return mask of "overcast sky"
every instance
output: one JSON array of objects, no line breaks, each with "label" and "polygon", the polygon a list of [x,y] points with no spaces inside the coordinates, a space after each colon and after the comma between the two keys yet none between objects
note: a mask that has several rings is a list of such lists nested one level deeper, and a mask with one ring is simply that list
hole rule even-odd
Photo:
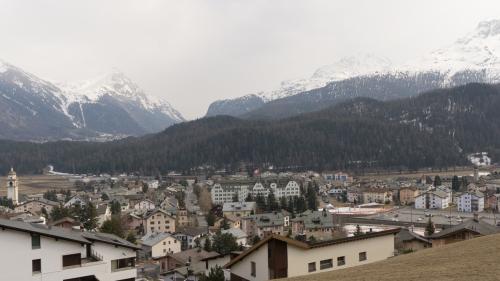
[{"label": "overcast sky", "polygon": [[53,1],[31,0],[0,0],[0,58],[46,79],[65,81],[88,79],[118,68],[134,80],[151,95],[164,97],[186,117],[190,119],[204,115],[209,104],[213,101],[276,88],[281,80],[309,77],[316,68],[333,62],[342,57],[362,53],[371,53],[387,57],[394,62],[403,62],[449,44],[475,28],[478,22],[485,19],[500,18],[500,1],[430,0],[425,1],[379,0],[331,0],[327,1],[259,0],[196,1],[182,0],[173,1],[161,0],[61,0]]}]

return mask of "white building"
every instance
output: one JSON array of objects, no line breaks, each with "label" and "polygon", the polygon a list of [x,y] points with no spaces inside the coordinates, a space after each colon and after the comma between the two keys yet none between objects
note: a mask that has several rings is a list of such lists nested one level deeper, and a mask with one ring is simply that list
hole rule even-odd
[{"label": "white building", "polygon": [[467,192],[462,194],[461,194],[457,201],[458,209],[459,212],[482,212],[484,209],[484,195],[480,192]]},{"label": "white building", "polygon": [[153,210],[155,209],[155,205],[152,201],[147,199],[143,199],[134,205],[134,209],[136,210],[143,211]]},{"label": "white building", "polygon": [[0,255],[1,273],[1,280],[31,281],[35,280],[56,281],[78,280],[83,281],[114,281],[118,280],[129,281],[134,281],[136,277],[135,259],[138,248],[134,245],[114,235],[99,233],[72,231],[57,227],[49,227],[16,221],[0,220],[0,247],[3,251]]},{"label": "white building", "polygon": [[236,241],[238,245],[241,245],[246,246],[248,242],[248,240],[247,242],[248,236],[242,229],[238,228],[232,228],[225,230],[221,230],[221,232],[222,234],[227,233],[231,234],[232,236],[236,238]]},{"label": "white building", "polygon": [[433,190],[422,193],[415,197],[415,209],[443,209],[448,207],[452,200],[451,194],[445,192],[440,190]]},{"label": "white building", "polygon": [[7,198],[12,200],[13,204],[16,205],[19,203],[18,187],[18,183],[17,176],[16,172],[15,172],[12,167],[8,174],[7,179]]},{"label": "white building", "polygon": [[313,244],[302,242],[281,236],[273,235],[262,240],[251,248],[230,261],[225,267],[231,271],[231,280],[238,281],[244,280],[253,281],[261,281],[280,278],[287,278],[334,270],[356,266],[384,260],[393,256],[394,252],[394,236],[400,229],[392,229],[378,232],[367,233],[363,235],[320,242]]},{"label": "white building", "polygon": [[280,185],[276,182],[272,182],[268,184],[260,182],[230,181],[222,183],[215,183],[211,190],[212,202],[216,204],[228,203],[233,202],[236,195],[238,196],[238,201],[244,201],[250,193],[254,198],[260,194],[266,197],[272,192],[278,201],[281,197],[289,197],[300,196],[300,186],[295,180],[289,180],[286,185]]},{"label": "white building", "polygon": [[177,253],[181,251],[181,242],[175,238],[175,237],[168,233],[162,233],[150,233],[143,237],[142,241],[142,249],[145,254],[145,258],[157,258],[165,256],[169,254]]}]

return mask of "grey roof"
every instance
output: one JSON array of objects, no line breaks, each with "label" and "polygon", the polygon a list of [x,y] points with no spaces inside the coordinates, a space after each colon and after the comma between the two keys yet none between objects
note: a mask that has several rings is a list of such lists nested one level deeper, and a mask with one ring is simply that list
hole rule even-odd
[{"label": "grey roof", "polygon": [[443,238],[453,234],[464,230],[468,230],[476,233],[480,235],[488,235],[498,233],[498,229],[494,226],[486,222],[481,219],[468,219],[462,223],[433,234],[427,238],[433,239],[438,238]]},{"label": "grey roof", "polygon": [[120,246],[133,249],[136,250],[141,249],[136,245],[125,240],[113,234],[94,232],[80,232],[82,236],[88,240],[92,241],[96,241],[111,244],[116,246]]},{"label": "grey roof", "polygon": [[137,246],[117,236],[112,234],[93,232],[85,232],[65,229],[63,228],[47,226],[42,224],[37,224],[0,219],[0,228],[10,229],[30,233],[35,233],[44,236],[49,237],[86,244],[90,244],[94,241],[97,241],[117,246],[121,246],[134,249],[135,250],[139,249]]},{"label": "grey roof", "polygon": [[223,212],[245,211],[251,211],[256,209],[256,202],[234,202],[230,203],[224,203],[223,208]]},{"label": "grey roof", "polygon": [[57,238],[65,240],[87,244],[91,244],[91,242],[84,238],[81,234],[81,232],[78,232],[56,227],[51,227],[41,224],[35,224],[19,221],[0,219],[0,228],[10,229],[25,232],[38,234],[42,236]]},{"label": "grey roof", "polygon": [[202,249],[197,248],[193,248],[187,250],[172,254],[169,255],[180,262],[185,263],[191,258],[192,262],[197,261],[210,257],[218,256],[220,254],[214,251],[210,252],[208,252]]},{"label": "grey roof", "polygon": [[199,235],[206,234],[208,231],[207,227],[178,227],[180,228],[176,228],[176,234],[185,234],[194,237]]},{"label": "grey roof", "polygon": [[145,245],[151,247],[155,245],[160,242],[169,237],[172,237],[172,235],[168,233],[160,232],[162,233],[153,233],[147,236],[147,238],[143,240],[142,245]]},{"label": "grey roof", "polygon": [[333,218],[332,214],[326,211],[325,212],[321,211],[307,211],[298,215],[296,218],[292,219],[292,222],[303,222],[304,226],[307,229],[318,228],[330,228],[334,227]]},{"label": "grey roof", "polygon": [[19,206],[24,205],[31,202],[38,202],[43,203],[47,205],[55,206],[59,206],[59,203],[54,201],[48,200],[44,198],[41,198],[37,199],[33,199],[23,202],[17,206]]},{"label": "grey roof", "polygon": [[426,243],[430,243],[430,241],[419,235],[413,232],[408,229],[401,229],[399,233],[396,235],[396,239],[400,240],[401,241],[409,241],[418,240]]},{"label": "grey roof", "polygon": [[274,212],[276,213],[268,213],[252,215],[244,217],[243,219],[248,219],[255,220],[256,225],[259,227],[276,226],[283,225],[284,223],[284,215],[281,213]]},{"label": "grey roof", "polygon": [[241,238],[245,238],[249,236],[242,230],[238,228],[229,228],[231,229],[223,230],[222,229],[221,233],[228,233],[232,235],[238,239]]}]

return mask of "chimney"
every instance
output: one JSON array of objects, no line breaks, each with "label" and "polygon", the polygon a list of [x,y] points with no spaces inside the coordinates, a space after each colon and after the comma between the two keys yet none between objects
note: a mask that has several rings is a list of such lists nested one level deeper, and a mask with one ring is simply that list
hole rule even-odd
[{"label": "chimney", "polygon": [[477,212],[474,212],[473,216],[473,220],[476,222],[479,222],[479,216]]}]

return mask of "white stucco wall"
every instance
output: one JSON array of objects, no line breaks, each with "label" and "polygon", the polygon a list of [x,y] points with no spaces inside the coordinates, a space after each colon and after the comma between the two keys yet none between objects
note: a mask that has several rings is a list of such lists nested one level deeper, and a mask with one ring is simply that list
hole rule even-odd
[{"label": "white stucco wall", "polygon": [[[308,263],[312,262],[316,262],[316,273],[328,271],[365,264],[386,259],[393,256],[394,250],[394,235],[388,235],[386,236],[378,237],[345,243],[306,250],[301,249],[291,245],[287,246],[288,254],[288,277],[292,277],[309,274],[308,269]],[[333,259],[333,267],[328,269],[320,270],[320,260]],[[337,257],[345,256],[345,266],[337,266]],[[367,260],[359,262],[359,252],[367,252]]]},{"label": "white stucco wall", "polygon": [[[95,243],[95,250],[104,257],[103,261],[85,263],[80,266],[62,269],[62,256],[65,255],[80,253],[83,259],[86,255],[86,247],[79,243],[64,240],[41,236],[41,245],[40,249],[32,249],[31,244],[31,237],[29,233],[10,230],[5,230],[0,230],[0,247],[1,251],[0,258],[0,280],[33,281],[60,281],[67,279],[91,275],[94,275],[102,281],[111,281],[135,277],[136,275],[136,269],[127,270],[111,273],[111,267],[110,260],[131,257],[135,257],[135,251],[125,248],[120,247],[116,248],[112,245],[101,243]],[[32,274],[32,260],[41,258],[41,274]]]},{"label": "white stucco wall", "polygon": [[[251,281],[263,281],[269,279],[268,256],[268,249],[267,244],[263,244],[260,248],[244,258],[231,267],[231,272],[239,276]],[[256,263],[256,277],[251,276],[251,263],[252,261]]]}]

